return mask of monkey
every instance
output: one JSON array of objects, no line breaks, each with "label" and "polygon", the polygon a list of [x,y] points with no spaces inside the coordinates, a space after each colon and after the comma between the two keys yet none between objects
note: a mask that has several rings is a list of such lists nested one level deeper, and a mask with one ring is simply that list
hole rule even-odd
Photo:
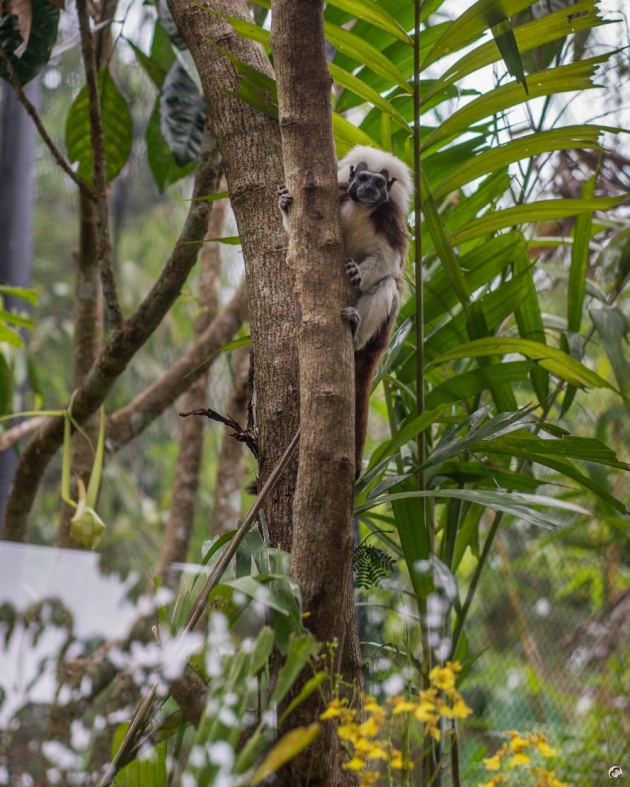
[{"label": "monkey", "polygon": [[[411,172],[407,166],[394,155],[366,146],[354,146],[339,163],[339,193],[344,251],[344,269],[353,290],[352,304],[341,310],[341,317],[349,323],[352,330],[355,366],[355,478],[359,477],[362,467],[362,457],[366,441],[371,383],[379,361],[386,349],[399,307],[399,290],[410,240],[406,220],[413,191]],[[277,189],[285,230],[289,231],[288,214],[293,198],[284,185]]]}]

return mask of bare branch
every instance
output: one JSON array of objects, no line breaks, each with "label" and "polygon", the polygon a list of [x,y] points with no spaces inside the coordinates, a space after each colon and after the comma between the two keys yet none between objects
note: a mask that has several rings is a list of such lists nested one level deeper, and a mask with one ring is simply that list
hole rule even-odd
[{"label": "bare branch", "polygon": [[118,298],[114,275],[110,233],[104,136],[98,90],[97,65],[87,0],[77,0],[77,10],[81,39],[81,46],[88,93],[91,140],[92,150],[94,190],[96,197],[97,249],[102,287],[110,326],[115,329],[122,325],[123,317]]},{"label": "bare branch", "polygon": [[73,181],[87,198],[94,202],[96,198],[95,192],[89,186],[71,167],[48,134],[35,108],[26,95],[13,66],[4,48],[0,42],[0,60],[7,70],[9,81],[15,92],[18,99],[32,119],[41,138],[52,154],[57,163]]},{"label": "bare branch", "polygon": [[0,435],[0,452],[4,451],[18,442],[24,437],[39,428],[46,420],[46,416],[35,416],[12,427]]},{"label": "bare branch", "polygon": [[162,377],[146,389],[125,407],[118,411],[110,417],[107,430],[107,447],[109,452],[114,452],[141,433],[165,408],[173,403],[207,368],[210,355],[214,359],[218,350],[233,338],[247,316],[246,282],[242,282],[231,300],[190,348]]}]

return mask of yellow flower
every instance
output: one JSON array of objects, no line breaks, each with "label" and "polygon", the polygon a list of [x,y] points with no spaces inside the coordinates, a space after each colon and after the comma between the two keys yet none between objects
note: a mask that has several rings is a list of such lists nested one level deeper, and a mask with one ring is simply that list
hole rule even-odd
[{"label": "yellow flower", "polygon": [[523,751],[529,745],[528,741],[519,736],[513,736],[509,744],[510,750],[517,754]]},{"label": "yellow flower", "polygon": [[434,704],[430,702],[422,702],[416,706],[413,714],[417,721],[422,722],[428,722],[436,720],[436,708]]},{"label": "yellow flower", "polygon": [[510,766],[514,767],[518,765],[525,764],[529,763],[531,760],[531,756],[521,753],[516,753],[510,761]]},{"label": "yellow flower", "polygon": [[362,770],[365,764],[361,758],[355,756],[348,762],[343,764],[343,768],[347,770],[359,771]]},{"label": "yellow flower", "polygon": [[366,759],[371,760],[381,759],[386,761],[390,758],[387,750],[377,743],[372,743],[370,747],[365,754]]},{"label": "yellow flower", "polygon": [[344,699],[334,698],[329,704],[327,708],[320,716],[320,720],[324,720],[338,717],[347,712],[347,699],[343,698]]},{"label": "yellow flower", "polygon": [[487,770],[499,770],[501,762],[500,758],[497,754],[492,757],[483,759],[483,762]]},{"label": "yellow flower", "polygon": [[373,737],[377,735],[380,729],[380,726],[375,717],[370,717],[360,724],[358,728],[360,734],[369,737]]},{"label": "yellow flower", "polygon": [[400,713],[414,711],[416,707],[416,704],[405,700],[402,698],[397,698],[397,700],[394,700],[394,707],[393,714],[396,715]]},{"label": "yellow flower", "polygon": [[355,745],[359,737],[358,727],[354,724],[346,724],[340,725],[337,729],[337,734],[340,739],[349,741]]},{"label": "yellow flower", "polygon": [[456,677],[455,672],[449,667],[439,667],[435,666],[429,673],[429,679],[432,685],[437,688],[443,690],[455,687]]},{"label": "yellow flower", "polygon": [[397,770],[410,770],[414,767],[414,763],[409,760],[404,759],[401,751],[393,748],[390,754],[390,759],[389,763],[391,767]]},{"label": "yellow flower", "polygon": [[552,757],[556,755],[556,750],[549,746],[549,744],[545,741],[540,741],[536,744],[538,752],[544,757],[547,758]]}]

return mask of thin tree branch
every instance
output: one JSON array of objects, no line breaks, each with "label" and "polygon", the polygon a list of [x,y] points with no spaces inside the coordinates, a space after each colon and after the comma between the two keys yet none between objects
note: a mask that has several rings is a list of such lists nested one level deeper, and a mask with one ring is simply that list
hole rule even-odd
[{"label": "thin tree branch", "polygon": [[46,416],[34,416],[18,424],[0,435],[0,452],[7,450],[18,442],[24,437],[39,428],[46,420]]},{"label": "thin tree branch", "polygon": [[115,329],[121,326],[124,320],[119,302],[113,270],[113,263],[109,219],[104,134],[99,100],[96,57],[90,23],[90,16],[86,0],[77,0],[77,10],[81,39],[81,48],[88,92],[94,187],[96,199],[97,249],[103,294],[110,326]]},{"label": "thin tree branch", "polygon": [[162,377],[147,388],[125,407],[119,410],[108,419],[107,436],[107,448],[111,454],[133,439],[145,429],[149,424],[181,395],[207,368],[208,364],[213,361],[221,347],[231,340],[247,316],[246,284],[243,280],[230,302],[222,310],[204,332],[192,345],[186,354],[179,359]]},{"label": "thin tree branch", "polygon": [[52,154],[57,163],[73,181],[87,198],[94,202],[96,198],[95,192],[70,166],[48,134],[41,120],[37,111],[24,92],[16,72],[4,48],[0,42],[0,60],[6,69],[10,84],[14,90],[18,99],[33,121],[41,138]]},{"label": "thin tree branch", "polygon": [[229,416],[224,416],[209,408],[201,408],[188,412],[178,413],[182,417],[188,417],[194,415],[204,416],[212,420],[222,423],[226,426],[234,429],[234,434],[230,435],[237,441],[246,444],[256,459],[258,456],[258,450],[256,437],[247,430],[242,428],[239,423]]},{"label": "thin tree branch", "polygon": [[[206,233],[212,203],[200,198],[210,195],[215,180],[219,154],[213,153],[206,137],[204,149],[198,165],[190,208],[181,234],[161,275],[134,315],[112,333],[94,365],[75,393],[73,401],[73,418],[80,424],[100,407],[114,384],[137,352],[153,333],[176,299],[196,259]],[[5,508],[2,536],[5,540],[22,541],[26,539],[29,514],[46,468],[63,441],[64,417],[49,417],[27,444],[17,465]]]}]

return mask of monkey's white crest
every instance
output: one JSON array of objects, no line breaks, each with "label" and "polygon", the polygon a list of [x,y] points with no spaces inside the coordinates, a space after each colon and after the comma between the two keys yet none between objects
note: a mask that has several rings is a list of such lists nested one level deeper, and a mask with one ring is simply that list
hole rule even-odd
[{"label": "monkey's white crest", "polygon": [[350,166],[356,166],[362,162],[366,162],[369,172],[379,172],[384,169],[388,171],[389,177],[397,179],[390,190],[389,199],[398,205],[406,216],[410,208],[410,201],[414,191],[411,171],[408,166],[393,154],[368,146],[354,146],[339,163],[339,184],[347,184],[350,176]]}]

